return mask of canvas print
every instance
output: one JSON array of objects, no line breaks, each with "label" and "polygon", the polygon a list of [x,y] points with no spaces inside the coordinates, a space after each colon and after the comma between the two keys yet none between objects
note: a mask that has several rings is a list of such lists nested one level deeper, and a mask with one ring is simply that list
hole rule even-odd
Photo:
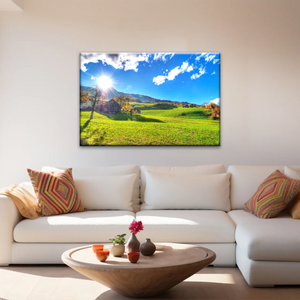
[{"label": "canvas print", "polygon": [[80,53],[80,146],[220,146],[220,53],[197,53]]}]

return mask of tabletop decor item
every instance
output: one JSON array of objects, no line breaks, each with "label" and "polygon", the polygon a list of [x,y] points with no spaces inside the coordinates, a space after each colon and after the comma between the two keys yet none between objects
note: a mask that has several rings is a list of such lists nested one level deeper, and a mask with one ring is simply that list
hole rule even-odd
[{"label": "tabletop decor item", "polygon": [[156,248],[155,244],[151,242],[150,238],[146,238],[146,241],[140,245],[140,252],[145,256],[149,256],[153,255],[156,250]]},{"label": "tabletop decor item", "polygon": [[125,238],[126,234],[116,235],[113,239],[109,239],[113,242],[113,246],[111,248],[111,252],[114,257],[119,257],[123,256],[123,255],[125,251]]},{"label": "tabletop decor item", "polygon": [[128,240],[126,244],[126,247],[127,253],[134,252],[139,252],[140,244],[140,243],[136,237],[136,234],[144,229],[144,227],[142,223],[142,221],[139,221],[133,220],[131,224],[130,225],[129,229],[131,232],[130,238]]},{"label": "tabletop decor item", "polygon": [[220,53],[216,52],[171,53],[167,52],[163,53],[155,52],[112,53],[82,52],[80,56],[80,146],[220,146]]},{"label": "tabletop decor item", "polygon": [[110,252],[108,249],[104,249],[104,250],[99,251],[95,253],[97,258],[100,262],[105,262],[109,256]]},{"label": "tabletop decor item", "polygon": [[107,259],[110,253],[111,252],[107,249],[104,249],[104,245],[93,245],[92,249],[95,254],[97,258],[100,262],[105,262]]},{"label": "tabletop decor item", "polygon": [[127,256],[129,260],[131,263],[135,263],[139,260],[140,256],[140,253],[138,252],[131,252],[127,254]]},{"label": "tabletop decor item", "polygon": [[104,245],[102,244],[95,244],[97,245],[93,245],[92,248],[94,253],[98,253],[96,252],[101,251],[104,249]]}]

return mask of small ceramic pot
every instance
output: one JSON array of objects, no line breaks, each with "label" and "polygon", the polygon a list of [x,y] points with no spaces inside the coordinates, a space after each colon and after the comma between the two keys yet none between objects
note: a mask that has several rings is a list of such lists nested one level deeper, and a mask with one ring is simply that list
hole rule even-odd
[{"label": "small ceramic pot", "polygon": [[138,252],[130,252],[129,254],[128,252],[128,256],[127,254],[129,260],[131,263],[135,263],[139,260],[140,256],[140,253]]},{"label": "small ceramic pot", "polygon": [[102,251],[104,249],[104,245],[100,244],[96,244],[98,245],[93,245],[92,248],[93,248],[93,252],[95,253],[99,251]]},{"label": "small ceramic pot", "polygon": [[146,241],[142,244],[141,244],[140,248],[140,252],[145,256],[149,256],[153,255],[156,250],[156,245],[151,242],[150,238],[146,238]]},{"label": "small ceramic pot", "polygon": [[122,257],[124,254],[125,250],[125,246],[123,245],[113,245],[111,248],[111,252],[114,257]]},{"label": "small ceramic pot", "polygon": [[105,249],[106,250],[96,252],[95,254],[97,258],[100,262],[105,262],[107,259],[109,255],[110,251]]}]

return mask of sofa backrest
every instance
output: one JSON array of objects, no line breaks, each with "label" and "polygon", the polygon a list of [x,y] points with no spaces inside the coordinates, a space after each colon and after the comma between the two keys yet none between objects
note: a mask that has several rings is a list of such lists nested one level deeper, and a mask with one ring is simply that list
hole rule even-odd
[{"label": "sofa backrest", "polygon": [[212,175],[217,174],[226,173],[225,165],[221,164],[215,164],[213,165],[190,166],[184,167],[172,167],[150,166],[146,166],[146,165],[141,167],[141,199],[142,203],[145,203],[144,198],[146,186],[146,171],[154,172],[164,174],[177,175],[191,177],[197,177],[207,175]]},{"label": "sofa backrest", "polygon": [[[137,165],[123,165],[121,166],[104,167],[90,168],[76,167],[72,168],[73,177],[76,181],[76,177],[83,178],[83,177],[106,176],[111,176],[126,175],[135,174],[137,175],[134,184],[132,199],[132,207],[134,212],[138,211],[140,207],[139,188],[139,184],[140,170]],[[42,172],[52,172],[57,170],[57,168],[51,167],[45,166],[42,168]],[[60,170],[65,168],[58,168]]]},{"label": "sofa backrest", "polygon": [[233,165],[228,167],[228,172],[231,173],[231,185],[230,192],[231,210],[241,209],[245,209],[244,203],[248,201],[254,194],[259,186],[270,174],[278,169],[280,171],[284,174],[284,166],[255,166],[237,165]]},{"label": "sofa backrest", "polygon": [[287,174],[287,169],[290,168],[298,172],[300,172],[300,166],[299,165],[297,166],[285,166],[284,169],[285,175],[289,176]]}]

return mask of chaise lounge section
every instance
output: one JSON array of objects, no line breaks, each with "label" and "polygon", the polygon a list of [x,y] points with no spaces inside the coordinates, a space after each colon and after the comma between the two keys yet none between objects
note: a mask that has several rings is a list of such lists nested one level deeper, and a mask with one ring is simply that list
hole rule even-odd
[{"label": "chaise lounge section", "polygon": [[[300,243],[300,220],[294,220],[288,211],[284,211],[274,218],[266,219],[261,219],[250,213],[244,210],[244,203],[254,194],[258,187],[270,174],[276,170],[280,171],[286,175],[290,175],[287,171],[287,167],[281,166],[229,166],[228,170],[231,174],[231,210],[228,214],[234,222],[236,226],[235,236],[236,242],[236,263],[248,284],[255,287],[264,287],[278,285],[300,285],[300,255],[299,251]],[[291,166],[292,169],[299,170],[299,166]]]}]

